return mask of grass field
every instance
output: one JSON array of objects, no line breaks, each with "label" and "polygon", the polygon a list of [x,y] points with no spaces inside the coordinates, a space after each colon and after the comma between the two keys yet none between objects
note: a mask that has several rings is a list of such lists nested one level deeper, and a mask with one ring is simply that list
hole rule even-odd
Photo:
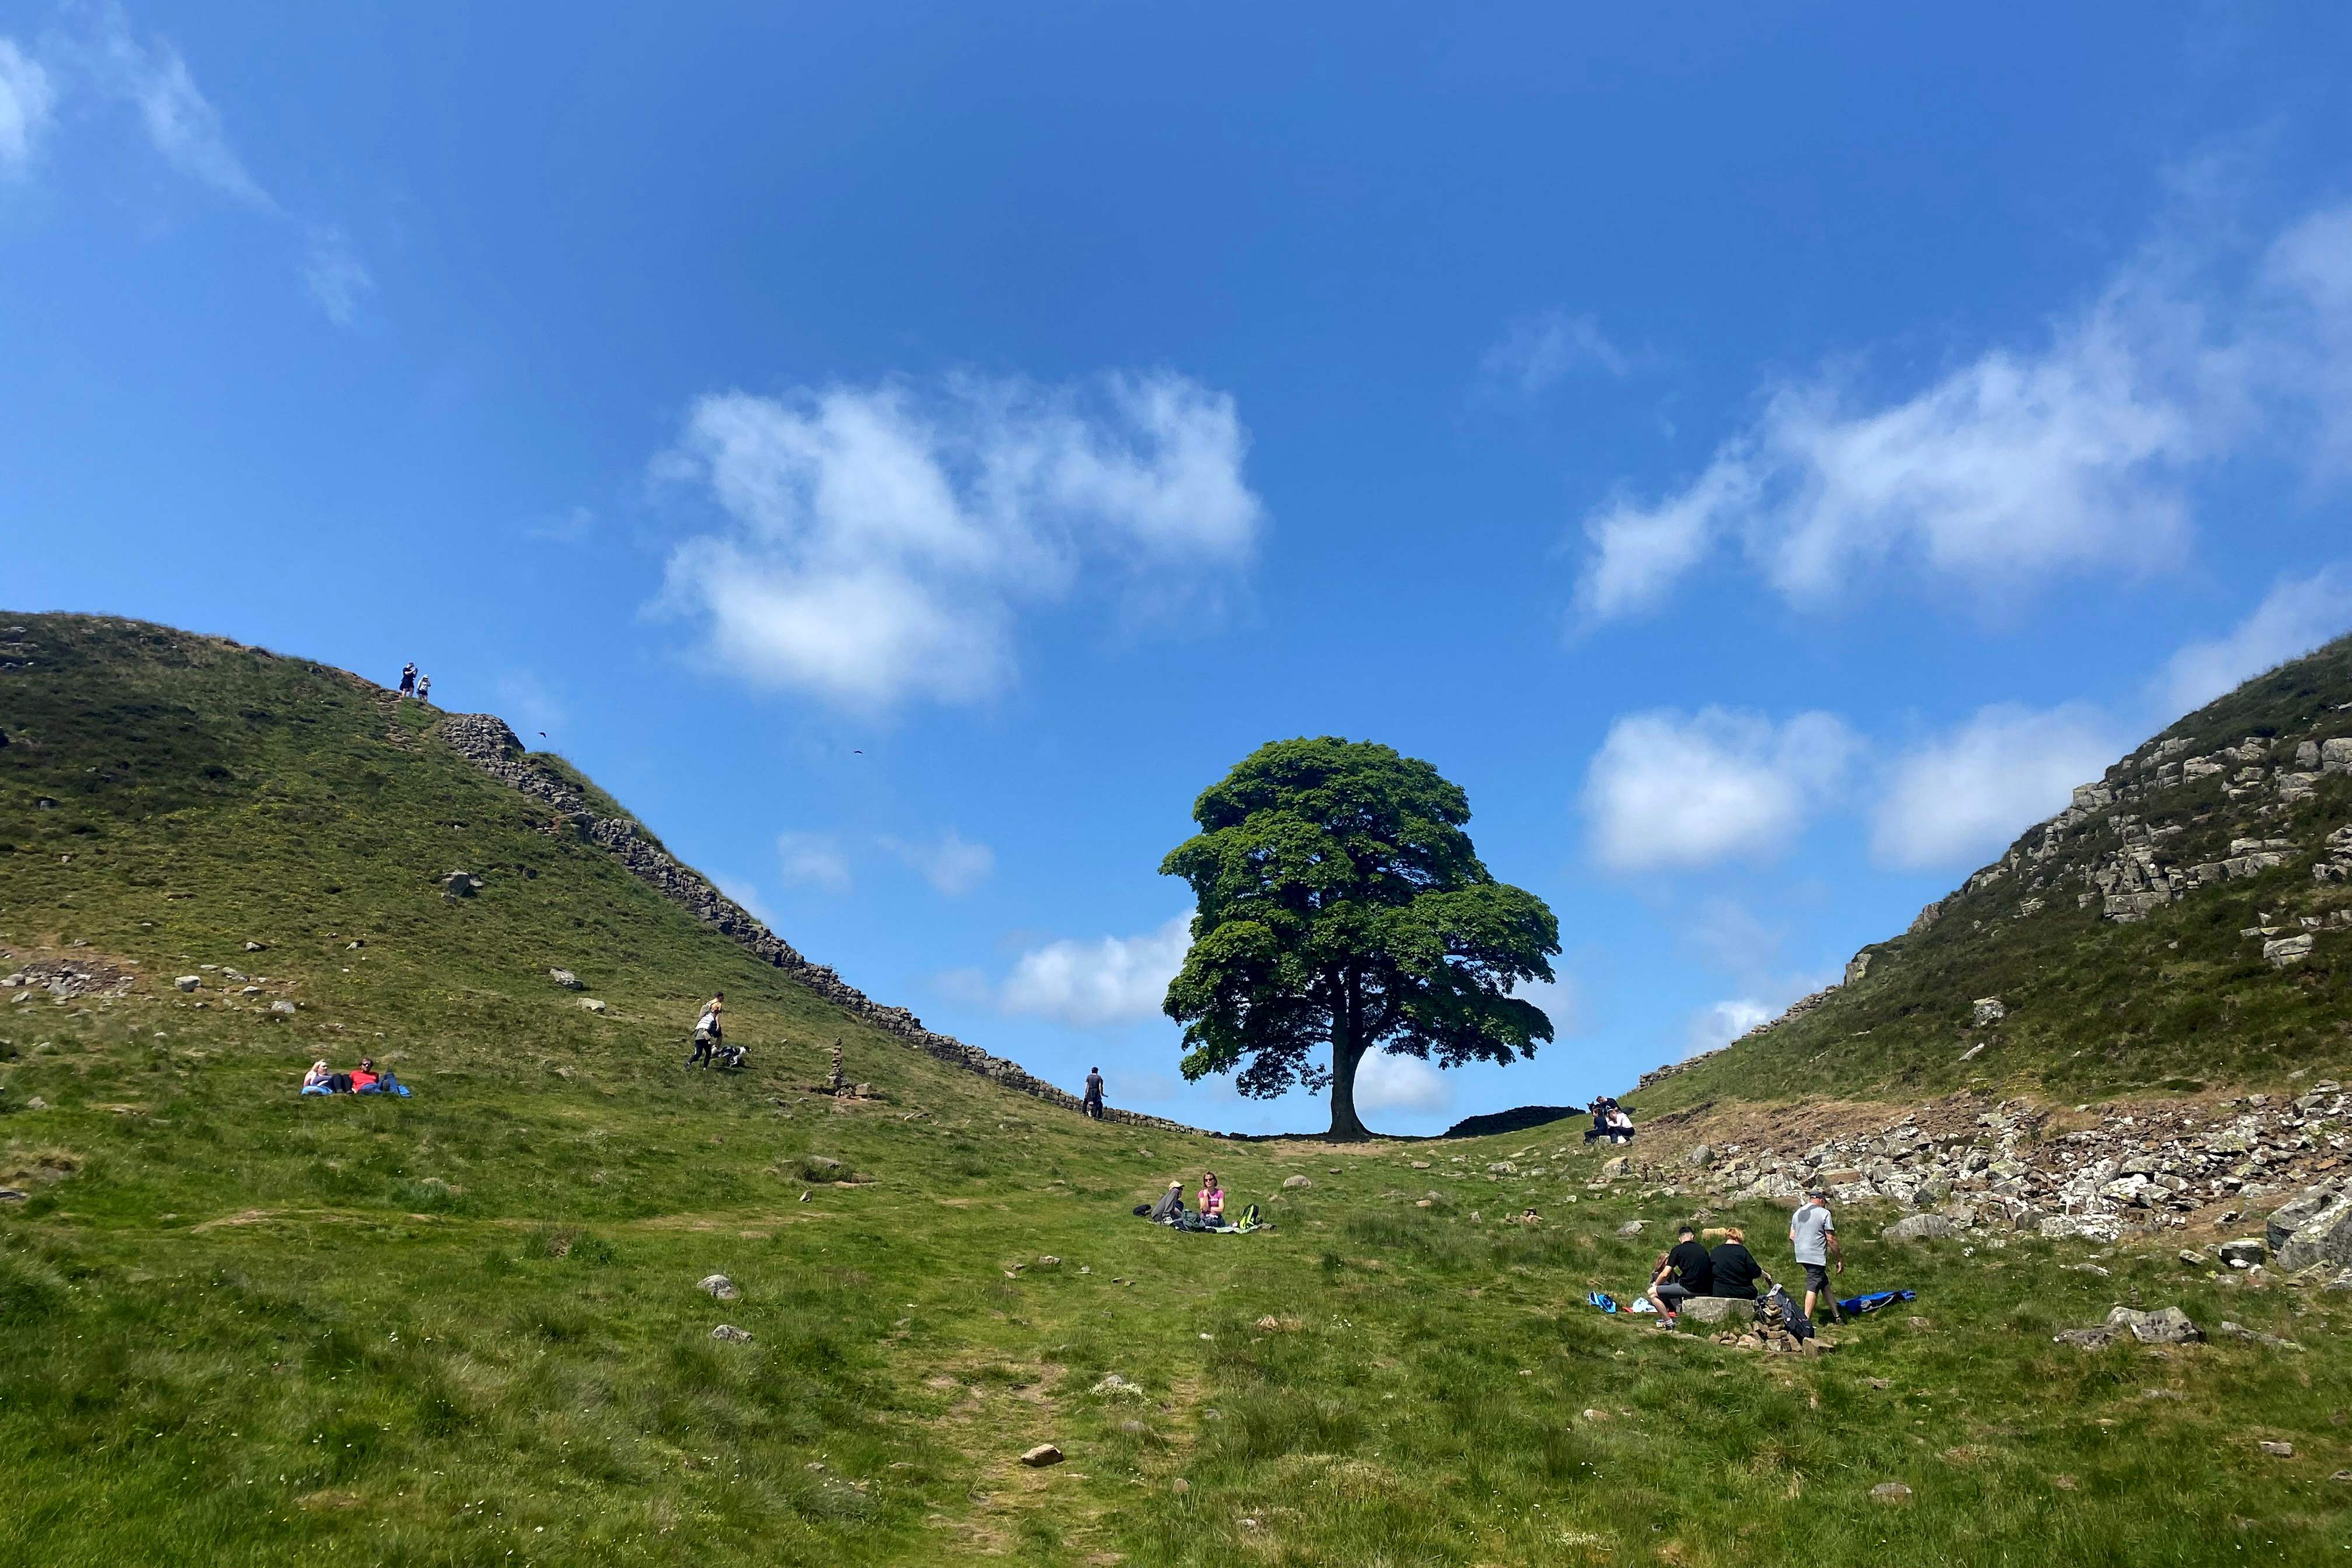
[{"label": "grass field", "polygon": [[[0,973],[29,958],[134,963],[141,979],[119,1000],[0,999],[0,1183],[30,1194],[0,1212],[0,1564],[908,1563],[1372,1564],[2332,1562],[2352,1554],[2351,1297],[2223,1282],[2156,1255],[2052,1247],[1877,1243],[1871,1215],[1846,1215],[1851,1288],[1916,1288],[1916,1306],[1841,1331],[1833,1355],[1768,1359],[1590,1310],[1589,1289],[1631,1297],[1684,1198],[1587,1186],[1601,1159],[1543,1131],[1445,1143],[1238,1142],[1092,1123],[1001,1090],[858,1026],[689,921],[436,746],[426,714],[314,666],[121,624],[22,617],[33,668],[0,672]],[[2049,1339],[2121,1303],[2179,1306],[2301,1342],[2074,1351]],[[1141,1225],[1128,1209],[1208,1163],[1277,1226],[1249,1237],[1186,1237]],[[693,1000],[721,984],[755,1068],[737,1078],[681,1066]],[[301,1100],[291,1090],[311,1058],[390,1058],[415,1098]],[[882,1099],[846,1109],[813,1092],[835,1037]],[[1769,1268],[1783,1262],[1778,1212],[1717,1214],[1748,1226]],[[462,866],[485,879],[478,898],[444,900],[438,877]],[[577,971],[604,1016],[546,979],[556,964]],[[1066,1462],[1030,1470],[1016,1457],[1050,1440]],[[727,1302],[695,1289],[712,1271],[740,1284]]]}]

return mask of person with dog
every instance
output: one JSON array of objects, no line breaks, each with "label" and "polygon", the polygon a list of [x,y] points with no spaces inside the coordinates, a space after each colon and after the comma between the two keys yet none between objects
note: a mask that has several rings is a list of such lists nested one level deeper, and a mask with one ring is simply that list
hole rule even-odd
[{"label": "person with dog", "polygon": [[713,1065],[723,1037],[721,1016],[723,1012],[723,991],[714,994],[698,1018],[694,1030],[694,1052],[688,1061],[689,1067]]}]

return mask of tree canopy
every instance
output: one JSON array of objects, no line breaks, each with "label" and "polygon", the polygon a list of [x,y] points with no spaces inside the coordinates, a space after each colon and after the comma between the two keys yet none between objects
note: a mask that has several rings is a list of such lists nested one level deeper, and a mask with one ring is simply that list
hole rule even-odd
[{"label": "tree canopy", "polygon": [[[1559,951],[1556,919],[1541,900],[1489,874],[1464,829],[1470,814],[1465,794],[1429,764],[1377,743],[1323,737],[1266,743],[1197,798],[1192,814],[1201,831],[1167,855],[1160,869],[1191,884],[1196,909],[1188,956],[1166,994],[1165,1013],[1184,1026],[1186,1079],[1237,1070],[1240,1092],[1270,1099],[1297,1083],[1331,1090],[1331,1135],[1346,1139],[1368,1136],[1354,1107],[1357,1068],[1373,1048],[1453,1065],[1525,1058],[1554,1033],[1541,1009],[1509,994],[1518,983],[1553,978],[1548,959]],[[1313,1058],[1328,1044],[1328,1067]]]}]

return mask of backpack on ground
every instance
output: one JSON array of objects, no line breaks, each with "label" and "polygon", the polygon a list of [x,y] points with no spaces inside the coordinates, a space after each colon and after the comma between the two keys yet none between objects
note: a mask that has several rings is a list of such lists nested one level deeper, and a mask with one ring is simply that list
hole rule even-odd
[{"label": "backpack on ground", "polygon": [[1588,1304],[1598,1308],[1605,1313],[1614,1314],[1620,1310],[1618,1303],[1608,1294],[1595,1290],[1588,1293]]},{"label": "backpack on ground", "polygon": [[1814,1337],[1815,1328],[1810,1318],[1804,1314],[1799,1303],[1780,1286],[1775,1284],[1767,1298],[1778,1305],[1781,1312],[1783,1324],[1800,1342]]}]

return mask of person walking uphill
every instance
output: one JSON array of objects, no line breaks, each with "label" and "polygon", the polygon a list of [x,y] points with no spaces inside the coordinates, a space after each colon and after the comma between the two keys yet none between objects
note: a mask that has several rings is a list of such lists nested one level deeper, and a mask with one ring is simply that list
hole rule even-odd
[{"label": "person walking uphill", "polygon": [[1083,1110],[1087,1116],[1098,1121],[1103,1119],[1104,1080],[1098,1067],[1091,1068],[1085,1080],[1083,1102]]},{"label": "person walking uphill", "polygon": [[1836,1271],[1843,1274],[1843,1259],[1825,1189],[1815,1187],[1791,1217],[1790,1235],[1794,1258],[1803,1270],[1806,1281],[1803,1310],[1808,1320],[1814,1317],[1817,1300],[1825,1303],[1832,1321],[1837,1321],[1836,1296],[1830,1280],[1830,1263],[1834,1258]]},{"label": "person walking uphill", "polygon": [[689,1057],[687,1066],[710,1065],[722,1038],[723,991],[716,993],[706,1005],[696,1023],[694,1032],[694,1054]]}]

